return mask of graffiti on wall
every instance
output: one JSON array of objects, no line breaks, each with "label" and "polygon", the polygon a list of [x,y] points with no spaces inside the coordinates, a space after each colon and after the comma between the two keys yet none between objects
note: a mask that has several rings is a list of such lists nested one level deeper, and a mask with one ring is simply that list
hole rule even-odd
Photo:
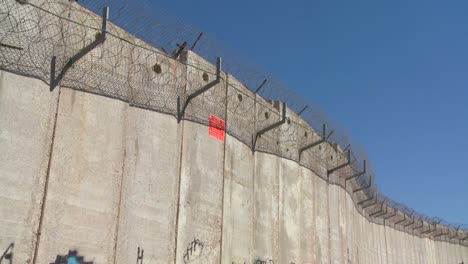
[{"label": "graffiti on wall", "polygon": [[78,255],[77,251],[75,250],[73,251],[68,251],[70,252],[66,255],[57,255],[55,262],[49,264],[93,264],[93,262],[92,261],[88,262],[85,262],[83,257]]},{"label": "graffiti on wall", "polygon": [[254,264],[274,264],[274,261],[273,260],[268,258],[269,259],[256,259],[254,262]]},{"label": "graffiti on wall", "polygon": [[141,251],[140,252],[140,247],[138,247],[137,256],[137,262],[135,263],[139,264],[143,264],[144,251],[142,247]]},{"label": "graffiti on wall", "polygon": [[1,256],[0,257],[0,264],[12,264],[13,262],[13,255],[14,243],[11,243],[5,250]]},{"label": "graffiti on wall", "polygon": [[198,239],[194,239],[193,241],[189,243],[183,257],[185,263],[189,263],[196,259],[200,257],[203,252],[204,246],[204,244]]}]

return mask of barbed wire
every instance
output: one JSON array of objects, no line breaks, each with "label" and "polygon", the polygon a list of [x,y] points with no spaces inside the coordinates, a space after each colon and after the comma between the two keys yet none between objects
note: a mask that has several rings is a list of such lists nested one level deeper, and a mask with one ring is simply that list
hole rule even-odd
[{"label": "barbed wire", "polygon": [[[298,162],[328,182],[342,187],[350,194],[357,209],[363,216],[374,223],[388,225],[405,232],[422,237],[432,236],[436,239],[468,246],[468,229],[466,225],[451,224],[436,218],[430,218],[392,200],[378,192],[371,164],[364,150],[355,144],[351,144],[346,133],[322,114],[316,107],[299,96],[246,58],[227,49],[201,31],[174,18],[162,11],[151,8],[149,1],[111,0],[82,0],[79,4],[63,0],[0,0],[0,69],[39,79],[51,85],[51,90],[56,77],[61,86],[114,98],[127,102],[133,106],[172,115],[177,118],[209,125],[207,116],[214,115],[226,121],[226,132],[256,151],[269,153]],[[102,13],[106,6],[113,10],[108,17]],[[223,57],[222,72],[218,66],[217,57]],[[199,87],[212,87],[201,92]],[[103,21],[110,20],[105,29]]]}]

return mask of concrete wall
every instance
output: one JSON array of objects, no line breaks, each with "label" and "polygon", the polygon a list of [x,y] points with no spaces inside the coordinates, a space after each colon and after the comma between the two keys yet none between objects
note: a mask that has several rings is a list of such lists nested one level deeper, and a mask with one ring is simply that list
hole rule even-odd
[{"label": "concrete wall", "polygon": [[[459,263],[468,261],[466,246],[422,238],[369,221],[358,212],[350,194],[338,185],[330,184],[315,172],[290,160],[260,151],[252,152],[251,146],[226,133],[224,142],[209,136],[207,125],[186,121],[179,123],[173,116],[133,107],[122,101],[62,87],[51,93],[43,82],[1,71],[0,107],[2,122],[0,137],[5,150],[0,160],[2,181],[0,246],[5,250],[11,243],[14,263],[51,263],[74,251],[92,263],[134,263],[139,257],[149,263],[260,263],[272,261],[276,263]],[[249,90],[231,76],[225,78],[217,88],[228,106],[261,118],[267,110],[273,118],[279,118],[279,111],[271,107],[254,109]],[[288,112],[293,122],[262,136],[256,144],[264,146],[273,139],[285,140],[280,133],[301,120]],[[212,108],[228,125],[230,119],[241,122],[234,112],[217,109],[217,103]],[[257,129],[252,122],[244,120],[247,129]],[[189,53],[187,59],[202,60],[194,54]],[[239,101],[238,93],[246,95]]]},{"label": "concrete wall", "polygon": [[[74,250],[86,260],[95,263],[126,263],[136,261],[140,255],[148,263],[257,263],[273,261],[279,263],[453,263],[467,261],[467,247],[417,237],[390,227],[370,222],[358,212],[350,195],[340,186],[328,183],[314,172],[292,161],[262,152],[253,152],[250,146],[227,134],[224,142],[209,136],[207,125],[186,121],[179,122],[172,116],[130,106],[122,101],[65,88],[50,93],[47,86],[40,81],[1,71],[1,140],[5,150],[1,157],[2,194],[0,206],[2,211],[0,241],[3,249],[14,243],[14,263],[25,263],[36,258],[36,263],[50,263]],[[226,78],[215,90],[226,98],[229,93],[250,92],[233,78]],[[235,107],[254,116],[252,108],[241,109],[241,104],[253,104],[230,95],[226,107]],[[259,138],[258,146],[267,146],[266,141],[273,139],[285,140],[277,130]],[[229,124],[230,117],[222,107],[212,103],[213,111]],[[259,119],[265,110],[279,114],[275,108],[257,108],[256,115]],[[187,59],[202,60],[189,52]],[[289,113],[294,122],[301,121]]]},{"label": "concrete wall", "polygon": [[[381,221],[370,221],[358,211],[351,189],[344,190],[344,178],[352,173],[349,168],[328,175],[326,171],[344,162],[342,151],[326,144],[305,151],[299,159],[299,148],[320,138],[309,125],[288,108],[285,123],[254,138],[255,133],[281,120],[281,106],[254,94],[233,76],[222,73],[220,83],[190,101],[179,123],[176,117],[178,97],[183,104],[196,91],[216,79],[216,68],[193,52],[183,52],[178,60],[170,59],[116,27],[112,26],[112,32],[146,47],[142,49],[109,40],[74,66],[67,75],[63,86],[49,92],[49,86],[37,79],[0,71],[0,250],[0,263],[58,264],[63,263],[184,263],[288,264],[347,263],[432,263],[436,264],[468,262],[468,247],[411,235]],[[223,120],[225,129],[220,137],[212,136],[212,118]],[[119,50],[126,49],[129,56],[124,58],[113,56],[111,48]],[[107,81],[94,74],[100,70],[113,73]],[[94,31],[85,32],[85,39],[94,37]],[[161,66],[162,72],[152,70],[155,63]],[[118,79],[128,75],[132,77],[125,81]],[[62,8],[73,5],[67,2]],[[73,17],[83,17],[84,12]]]}]

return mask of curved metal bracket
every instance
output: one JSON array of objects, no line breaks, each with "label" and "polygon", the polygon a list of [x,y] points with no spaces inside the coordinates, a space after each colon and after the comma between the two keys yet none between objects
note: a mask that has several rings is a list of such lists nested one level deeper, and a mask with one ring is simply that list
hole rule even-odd
[{"label": "curved metal bracket", "polygon": [[394,226],[395,226],[401,223],[406,221],[406,215],[407,214],[403,213],[404,217],[402,220],[398,221],[395,223],[394,222]]},{"label": "curved metal bracket", "polygon": [[297,114],[299,117],[308,107],[308,105],[305,105]]},{"label": "curved metal bracket", "polygon": [[362,207],[361,208],[361,209],[365,209],[372,206],[376,205],[378,202],[376,198],[372,203],[369,204]]},{"label": "curved metal bracket", "polygon": [[374,218],[376,218],[386,215],[388,212],[388,206],[383,206],[383,205],[382,203],[382,207],[386,208],[380,213],[374,216]]},{"label": "curved metal bracket", "polygon": [[404,229],[409,226],[413,225],[415,222],[414,218],[415,217],[411,216],[412,222],[407,224],[403,226],[404,228]]},{"label": "curved metal bracket", "polygon": [[256,151],[255,150],[256,143],[258,138],[259,137],[263,134],[275,128],[280,126],[286,122],[286,103],[284,102],[282,102],[282,115],[281,120],[262,129],[256,132],[252,139],[252,152]]},{"label": "curved metal bracket", "polygon": [[346,183],[346,182],[354,178],[360,177],[361,176],[365,174],[367,169],[366,168],[366,160],[363,160],[363,171],[353,175],[346,178],[345,179],[345,185]]},{"label": "curved metal bracket", "polygon": [[334,172],[346,167],[347,166],[351,164],[350,157],[350,153],[349,149],[346,153],[347,157],[347,162],[343,164],[339,165],[338,166],[327,171],[327,178],[328,178],[330,174],[334,173]]},{"label": "curved metal bracket", "polygon": [[372,184],[372,177],[370,177],[369,183],[368,185],[357,189],[352,192],[354,193],[366,190],[367,189],[371,188]]},{"label": "curved metal bracket", "polygon": [[75,63],[83,57],[94,49],[99,45],[105,42],[107,29],[107,23],[109,15],[109,7],[105,7],[103,11],[102,20],[102,24],[101,33],[97,35],[94,41],[85,47],[71,58],[68,61],[64,66],[58,76],[56,76],[56,56],[53,56],[51,61],[50,84],[50,91],[52,92],[55,88],[61,81],[64,77],[66,73],[73,65]]},{"label": "curved metal bracket", "polygon": [[375,195],[373,191],[372,196],[367,199],[361,201],[356,204],[359,206],[369,201],[373,200]]},{"label": "curved metal bracket", "polygon": [[305,146],[300,148],[298,153],[299,161],[300,163],[302,153],[307,150],[328,141],[328,140],[334,132],[332,130],[327,137],[327,134],[326,136],[327,131],[327,127],[326,124],[323,124],[322,129],[322,138],[319,140],[309,144]]},{"label": "curved metal bracket", "polygon": [[[426,234],[430,234],[436,231],[436,229],[435,225],[431,224],[429,227],[429,229],[421,233],[421,235]],[[434,229],[432,229],[432,226],[434,226]]]},{"label": "curved metal bracket", "polygon": [[256,95],[266,83],[267,81],[267,79],[264,79],[260,85],[258,87],[255,92]]},{"label": "curved metal bracket", "polygon": [[419,226],[414,227],[412,230],[412,231],[422,228],[424,225],[423,220],[421,220],[421,225]]},{"label": "curved metal bracket", "polygon": [[[453,239],[459,236],[459,233],[458,232],[461,226],[459,225],[455,230],[455,236],[451,237],[449,234],[448,239],[450,239],[448,240]],[[450,229],[449,232],[450,234]]]},{"label": "curved metal bracket", "polygon": [[396,209],[392,209],[394,210],[393,214],[390,215],[384,218],[383,217],[384,223],[385,226],[385,222],[388,218],[389,219],[393,217],[396,216],[397,213],[395,212],[397,212]]},{"label": "curved metal bracket", "polygon": [[177,101],[177,119],[178,123],[181,121],[185,113],[187,107],[191,100],[192,100],[198,96],[212,88],[220,83],[221,83],[221,59],[219,56],[217,59],[216,75],[216,79],[207,84],[196,91],[190,94],[185,101],[182,107],[181,106],[181,100],[180,96],[178,96]]},{"label": "curved metal bracket", "polygon": [[449,235],[449,232],[445,233],[442,229],[440,234],[437,234],[432,237],[435,238],[446,235]]},{"label": "curved metal bracket", "polygon": [[377,217],[377,215],[380,215],[384,210],[383,211],[384,205],[384,201],[382,201],[381,204],[381,206],[379,210],[369,215],[369,217]]}]

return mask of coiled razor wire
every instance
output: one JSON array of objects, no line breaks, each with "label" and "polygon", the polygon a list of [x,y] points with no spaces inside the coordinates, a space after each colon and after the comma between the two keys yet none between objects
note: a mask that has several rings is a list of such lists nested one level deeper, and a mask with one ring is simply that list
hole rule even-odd
[{"label": "coiled razor wire", "polygon": [[[148,0],[135,1],[125,0],[83,0],[78,3],[64,0],[0,0],[0,69],[39,79],[51,84],[51,60],[55,57],[56,72],[62,71],[74,56],[105,34],[105,41],[73,63],[61,80],[61,86],[118,99],[137,107],[168,114],[180,118],[180,104],[188,102],[183,119],[208,125],[207,115],[214,115],[226,121],[226,132],[255,150],[277,155],[297,162],[313,171],[329,183],[341,186],[350,194],[358,211],[371,222],[390,226],[410,234],[468,246],[468,226],[449,223],[419,214],[379,193],[376,186],[371,165],[364,151],[355,145],[351,146],[345,132],[330,121],[316,108],[247,59],[227,49],[195,28],[169,16],[163,11],[150,8]],[[215,79],[225,89],[211,89],[191,99],[190,94]],[[103,18],[99,15],[105,7],[110,7],[109,26],[102,32]],[[215,66],[217,57],[223,57],[223,73],[219,74]],[[254,137],[258,129],[276,125],[281,125]],[[281,102],[285,102],[288,107],[286,117],[281,115]],[[195,59],[186,50],[194,50],[200,58]]]}]

